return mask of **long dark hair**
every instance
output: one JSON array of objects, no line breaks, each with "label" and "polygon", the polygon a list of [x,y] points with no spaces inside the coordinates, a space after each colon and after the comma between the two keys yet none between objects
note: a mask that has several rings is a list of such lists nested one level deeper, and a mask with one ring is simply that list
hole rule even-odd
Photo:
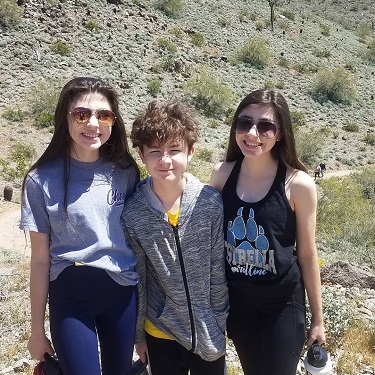
[{"label": "long dark hair", "polygon": [[[109,139],[99,149],[100,155],[106,157],[107,160],[113,161],[116,166],[122,168],[134,167],[138,171],[137,165],[129,151],[124,122],[119,110],[119,98],[117,92],[112,86],[100,79],[88,77],[77,77],[68,82],[62,89],[56,108],[54,118],[54,132],[51,141],[42,155],[31,167],[28,172],[29,172],[47,163],[48,161],[59,158],[63,158],[64,168],[64,188],[65,192],[64,203],[66,207],[66,192],[69,180],[70,156],[72,141],[69,131],[68,118],[68,111],[72,103],[81,96],[90,93],[98,93],[104,96],[108,100],[112,110],[116,116]],[[25,177],[22,190],[24,191]]]},{"label": "long dark hair", "polygon": [[236,141],[235,132],[236,120],[244,108],[250,105],[260,105],[269,106],[273,108],[278,119],[281,129],[281,136],[279,141],[275,143],[274,147],[270,150],[273,157],[285,165],[293,168],[302,170],[306,172],[307,170],[306,166],[298,159],[293,131],[290,113],[288,105],[282,94],[274,90],[260,89],[251,92],[241,101],[237,108],[232,121],[228,146],[226,156],[226,161],[229,162],[243,158],[243,155]]}]

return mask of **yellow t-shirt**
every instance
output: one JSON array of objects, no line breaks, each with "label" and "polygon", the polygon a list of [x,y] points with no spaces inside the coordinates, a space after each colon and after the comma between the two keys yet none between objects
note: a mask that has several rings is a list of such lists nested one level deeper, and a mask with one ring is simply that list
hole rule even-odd
[{"label": "yellow t-shirt", "polygon": [[[158,329],[151,321],[146,318],[145,321],[144,328],[147,333],[154,337],[163,339],[174,340],[171,336]],[[169,211],[167,211],[168,218],[171,225],[176,226],[178,223],[178,219],[180,210],[177,210],[177,212],[173,214]]]}]

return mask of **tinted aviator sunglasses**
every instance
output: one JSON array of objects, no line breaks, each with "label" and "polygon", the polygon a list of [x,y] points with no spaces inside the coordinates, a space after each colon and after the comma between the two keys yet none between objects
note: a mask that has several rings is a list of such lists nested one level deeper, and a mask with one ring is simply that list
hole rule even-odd
[{"label": "tinted aviator sunglasses", "polygon": [[88,108],[82,107],[76,107],[69,112],[71,119],[78,124],[86,125],[89,121],[93,114],[97,118],[99,126],[109,127],[113,125],[116,119],[115,113],[110,110],[104,109],[99,109],[94,111]]},{"label": "tinted aviator sunglasses", "polygon": [[265,138],[270,139],[274,138],[277,132],[281,128],[277,128],[275,123],[269,122],[271,121],[262,120],[256,123],[252,118],[244,116],[237,118],[235,125],[235,132],[238,134],[243,134],[248,133],[253,126],[255,126],[257,131],[258,135]]}]

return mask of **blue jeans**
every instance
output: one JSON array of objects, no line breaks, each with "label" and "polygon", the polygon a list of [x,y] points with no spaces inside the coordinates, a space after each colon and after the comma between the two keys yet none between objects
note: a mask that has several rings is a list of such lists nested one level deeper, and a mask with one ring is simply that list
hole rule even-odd
[{"label": "blue jeans", "polygon": [[[135,332],[136,312],[136,286],[122,286],[115,282],[104,270],[87,266],[69,266],[54,281],[50,282],[49,294],[50,326],[53,344],[63,371],[64,375],[130,375]],[[99,359],[98,338],[100,346],[100,361]]]}]

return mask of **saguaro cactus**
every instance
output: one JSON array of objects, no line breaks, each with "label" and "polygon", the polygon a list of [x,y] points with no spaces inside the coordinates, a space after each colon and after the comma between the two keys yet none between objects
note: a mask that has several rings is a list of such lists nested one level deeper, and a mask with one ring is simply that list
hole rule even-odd
[{"label": "saguaro cactus", "polygon": [[4,188],[4,199],[7,201],[11,201],[13,194],[13,187],[10,185],[6,185]]}]

